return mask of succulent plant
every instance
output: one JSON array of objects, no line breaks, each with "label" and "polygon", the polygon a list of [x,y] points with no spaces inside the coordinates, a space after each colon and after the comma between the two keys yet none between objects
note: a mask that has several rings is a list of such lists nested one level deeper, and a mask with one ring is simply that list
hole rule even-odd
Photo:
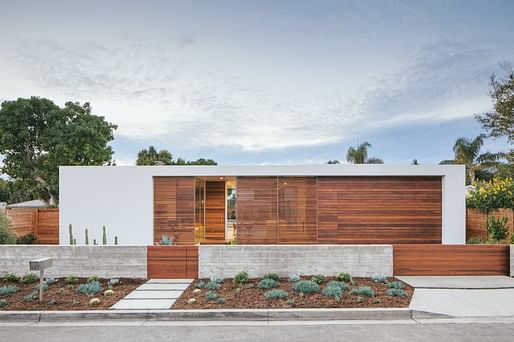
[{"label": "succulent plant", "polygon": [[193,291],[193,295],[197,296],[201,295],[202,292],[201,289],[196,289],[194,290]]},{"label": "succulent plant", "polygon": [[104,291],[104,296],[112,296],[114,295],[114,291],[111,289],[106,289],[108,290]]},{"label": "succulent plant", "polygon": [[218,297],[216,292],[212,291],[207,291],[204,296],[206,299],[207,300],[216,300]]},{"label": "succulent plant", "polygon": [[244,271],[240,272],[233,278],[233,283],[236,284],[241,284],[248,283],[249,279],[248,277],[248,273]]},{"label": "succulent plant", "polygon": [[190,305],[196,304],[197,300],[195,298],[191,298],[187,300],[187,304]]},{"label": "succulent plant", "polygon": [[318,275],[315,275],[311,277],[311,281],[312,281],[318,284],[319,285],[323,283],[325,279],[326,278],[322,275],[320,274],[316,274]]},{"label": "succulent plant", "polygon": [[297,292],[306,294],[310,294],[315,293],[319,291],[319,285],[316,283],[312,281],[308,280],[303,280],[298,282],[293,285],[293,289]]},{"label": "succulent plant", "polygon": [[288,298],[288,294],[286,291],[278,289],[273,289],[275,290],[266,291],[264,294],[265,299],[269,300],[278,299],[286,299]]},{"label": "succulent plant", "polygon": [[101,303],[100,299],[95,297],[96,298],[91,298],[89,302],[89,305],[94,306],[96,306],[100,304]]},{"label": "succulent plant", "polygon": [[266,273],[263,277],[263,279],[272,279],[278,282],[279,280],[279,275],[276,273]]},{"label": "succulent plant", "polygon": [[345,272],[342,272],[338,274],[336,278],[338,279],[336,280],[347,283],[351,283],[352,282],[352,278],[350,274]]},{"label": "succulent plant", "polygon": [[213,291],[218,290],[221,286],[220,284],[214,281],[209,281],[205,286],[206,289]]},{"label": "succulent plant", "polygon": [[289,277],[289,282],[297,282],[301,280],[301,279],[300,275],[296,274],[291,274]]},{"label": "succulent plant", "polygon": [[404,288],[404,284],[402,282],[398,281],[393,281],[395,282],[388,283],[387,286],[388,288],[393,289],[402,289]]},{"label": "succulent plant", "polygon": [[76,291],[77,293],[86,294],[95,294],[101,292],[102,290],[100,283],[98,281],[94,281],[84,284],[82,284],[78,286]]},{"label": "succulent plant", "polygon": [[270,278],[264,278],[259,282],[258,287],[262,289],[269,289],[278,287],[279,283],[275,280]]},{"label": "succulent plant", "polygon": [[407,296],[407,292],[405,290],[397,288],[390,288],[389,290],[388,288],[387,294],[388,296],[397,297],[403,297]]},{"label": "succulent plant", "polygon": [[349,294],[361,296],[374,297],[375,294],[373,290],[368,286],[363,286],[361,287],[352,289]]}]

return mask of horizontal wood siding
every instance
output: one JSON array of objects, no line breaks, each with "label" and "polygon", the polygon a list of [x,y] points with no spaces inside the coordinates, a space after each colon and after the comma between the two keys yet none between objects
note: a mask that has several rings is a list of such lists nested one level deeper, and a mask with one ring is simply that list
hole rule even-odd
[{"label": "horizontal wood siding", "polygon": [[393,245],[393,261],[394,275],[412,275],[439,276],[452,275],[456,276],[463,275],[509,275],[509,271],[510,245],[423,245],[419,244],[415,245],[403,244],[405,245]]},{"label": "horizontal wood siding", "polygon": [[147,278],[176,279],[185,279],[183,278],[193,279],[198,277],[198,246],[147,246]]},{"label": "horizontal wood siding", "polygon": [[514,213],[513,209],[507,208],[491,209],[488,211],[481,211],[477,209],[468,208],[466,212],[466,239],[473,237],[479,237],[483,239],[487,239],[487,222],[489,217],[495,217],[500,219],[507,216],[507,223],[506,227],[508,232],[513,235],[514,231]]},{"label": "horizontal wood siding", "polygon": [[159,242],[164,234],[175,236],[177,245],[191,245],[195,243],[194,222],[195,177],[154,177],[154,242]]},{"label": "horizontal wood siding", "polygon": [[205,216],[205,239],[206,239],[212,242],[216,241],[220,242],[224,242],[225,236],[225,181],[206,181]]},{"label": "horizontal wood siding", "polygon": [[236,209],[238,242],[242,244],[258,244],[277,243],[277,177],[237,177],[237,200]]},{"label": "horizontal wood siding", "polygon": [[318,227],[320,243],[361,244],[379,243],[383,244],[404,243],[441,243],[441,198],[442,194],[440,177],[379,177],[318,177]]}]

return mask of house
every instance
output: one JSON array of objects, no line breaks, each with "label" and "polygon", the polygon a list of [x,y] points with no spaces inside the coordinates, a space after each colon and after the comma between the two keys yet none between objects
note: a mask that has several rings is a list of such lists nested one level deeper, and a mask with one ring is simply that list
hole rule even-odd
[{"label": "house", "polygon": [[460,165],[310,165],[306,166],[110,166],[100,167],[60,166],[60,244],[69,244],[69,224],[79,245],[84,243],[84,230],[88,229],[90,241],[100,239],[105,225],[110,245],[116,235],[121,245],[151,245],[159,242],[163,235],[174,236],[178,245],[209,244],[223,244],[235,238],[239,244],[465,244],[465,167]]}]

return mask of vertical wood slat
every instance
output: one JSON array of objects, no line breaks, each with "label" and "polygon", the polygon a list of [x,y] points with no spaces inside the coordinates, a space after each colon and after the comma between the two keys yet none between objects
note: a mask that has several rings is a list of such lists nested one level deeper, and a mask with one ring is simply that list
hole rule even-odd
[{"label": "vertical wood slat", "polygon": [[154,177],[154,242],[159,242],[164,234],[175,236],[177,245],[191,245],[195,243],[194,223],[195,177]]},{"label": "vertical wood slat", "polygon": [[218,240],[219,242],[223,242],[225,238],[225,181],[206,181],[205,216],[205,239],[212,241],[213,240]]},{"label": "vertical wood slat", "polygon": [[455,276],[464,275],[509,275],[510,271],[510,245],[445,245],[423,244],[413,245],[409,244],[393,245],[393,271],[394,275],[445,276],[451,275]]}]

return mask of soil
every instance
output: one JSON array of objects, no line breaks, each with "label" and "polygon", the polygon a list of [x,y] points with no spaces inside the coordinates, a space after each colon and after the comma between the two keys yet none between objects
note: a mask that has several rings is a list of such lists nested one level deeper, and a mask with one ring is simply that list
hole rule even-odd
[{"label": "soil", "polygon": [[[81,294],[76,292],[78,286],[87,282],[87,278],[79,278],[78,284],[67,284],[64,278],[56,278],[57,282],[49,285],[48,290],[44,291],[43,298],[43,302],[39,302],[39,296],[36,300],[30,301],[24,301],[24,297],[34,291],[36,286],[40,282],[29,284],[7,282],[3,279],[0,279],[0,287],[7,286],[16,286],[19,290],[15,294],[0,296],[0,299],[8,300],[8,305],[0,308],[2,311],[11,310],[29,311],[44,310],[52,311],[63,310],[106,310],[147,280],[141,279],[119,278],[119,283],[112,286],[115,295],[109,296],[104,296],[103,293],[108,287],[109,279],[98,279],[102,287],[102,292],[92,295]],[[90,298],[100,298],[100,304],[95,306],[89,304]]]},{"label": "soil", "polygon": [[[329,281],[336,280],[335,277],[326,277],[318,293],[301,295],[292,289],[293,284],[285,278],[280,280],[279,289],[287,291],[289,295],[288,299],[277,299],[268,300],[263,297],[266,290],[258,288],[258,282],[262,279],[250,279],[249,283],[240,285],[233,284],[232,279],[225,279],[220,289],[215,292],[226,300],[225,304],[219,304],[215,301],[205,299],[204,294],[209,290],[201,288],[201,294],[196,296],[193,293],[196,281],[192,283],[174,304],[171,309],[203,309],[244,308],[248,309],[267,308],[378,308],[386,307],[391,308],[408,307],[413,293],[413,288],[404,283],[404,289],[408,295],[404,297],[394,297],[387,295],[388,285],[381,283],[375,283],[369,278],[354,278],[349,290],[344,291],[340,300],[323,296],[321,291]],[[351,289],[367,285],[375,291],[375,297],[360,296],[349,293]],[[186,304],[189,298],[196,298],[196,304]],[[388,282],[399,281],[394,278],[388,278]],[[294,304],[288,304],[289,299],[294,299]],[[207,283],[210,279],[198,279]],[[309,280],[311,276],[306,276],[301,278]],[[235,289],[240,287],[239,294]]]}]

